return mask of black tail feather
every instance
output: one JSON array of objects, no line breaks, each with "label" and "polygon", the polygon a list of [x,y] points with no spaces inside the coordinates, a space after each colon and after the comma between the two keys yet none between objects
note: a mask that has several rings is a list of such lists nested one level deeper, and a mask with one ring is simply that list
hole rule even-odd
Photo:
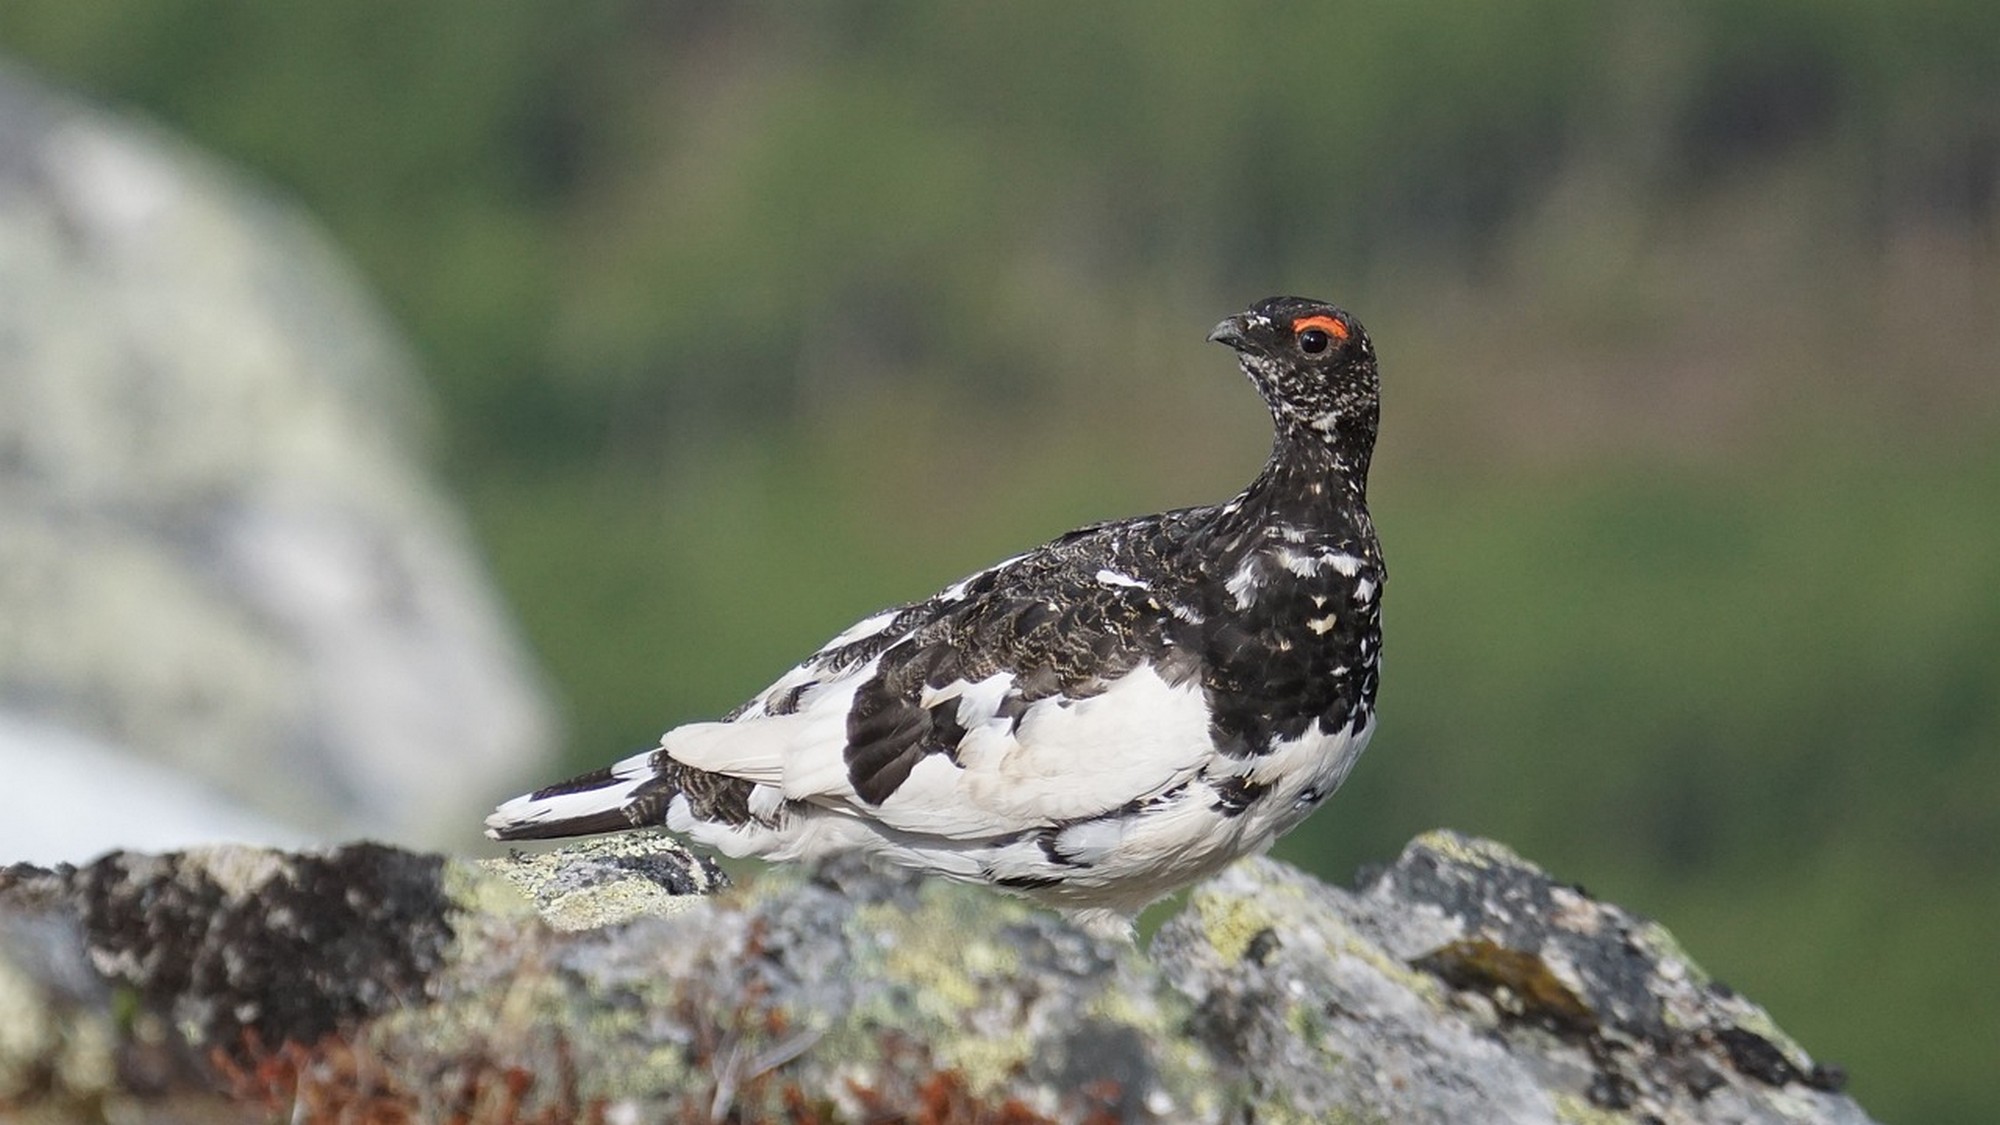
[{"label": "black tail feather", "polygon": [[542,787],[530,794],[532,799],[541,799],[568,794],[585,792],[605,787],[620,780],[614,774],[614,767],[607,766]]}]

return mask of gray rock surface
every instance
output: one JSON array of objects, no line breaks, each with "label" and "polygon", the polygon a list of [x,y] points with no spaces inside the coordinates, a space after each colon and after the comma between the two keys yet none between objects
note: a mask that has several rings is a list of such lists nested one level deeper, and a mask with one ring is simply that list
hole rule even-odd
[{"label": "gray rock surface", "polygon": [[1350,893],[1273,863],[1240,864],[1195,892],[1191,910],[1162,928],[1151,948],[1155,962],[1175,988],[1195,1002],[1197,1034],[1219,1054],[1245,1059],[1251,1098],[1310,1120],[1468,1121],[1863,1122],[1868,1117],[1839,1091],[1845,1075],[1817,1065],[1754,1004],[1710,980],[1662,927],[1554,880],[1500,845],[1440,831],[1418,838],[1392,865]]},{"label": "gray rock surface", "polygon": [[[985,891],[852,866],[773,873],[695,900],[665,892],[722,886],[718,873],[665,837],[640,837],[479,865],[367,845],[314,854],[226,848],[161,857],[114,855],[88,867],[0,872],[0,967],[59,962],[65,933],[146,1024],[184,1029],[194,1056],[214,1059],[207,1083],[176,1076],[137,1092],[115,1080],[90,1088],[94,1103],[142,1110],[166,1097],[210,1097],[237,1109],[309,1106],[326,1121],[359,1105],[469,1120],[1085,1122],[1868,1122],[1865,1112],[1753,1003],[1708,980],[1663,929],[1561,884],[1493,843],[1433,832],[1354,892],[1331,888],[1272,860],[1248,860],[1199,888],[1145,950],[1085,935],[1055,916]],[[71,1026],[105,1027],[70,957],[65,1014],[34,1040],[41,1059]],[[0,1109],[79,1103],[71,1088],[47,1079],[24,1094],[0,1088]],[[0,999],[52,985],[20,968],[0,974]],[[580,922],[578,896],[619,919],[596,929]],[[110,1051],[132,1050],[133,1034],[114,1025]],[[0,1077],[23,1070],[0,1042]]]},{"label": "gray rock surface", "polygon": [[[294,211],[151,130],[69,102],[0,67],[0,622],[0,710],[88,736],[196,779],[269,817],[327,838],[373,835],[409,842],[441,841],[541,759],[553,734],[549,705],[452,511],[413,458],[424,406],[409,358],[326,241]],[[92,790],[8,794],[98,822],[114,840],[121,823],[101,814]],[[19,857],[0,825],[0,859]]]}]

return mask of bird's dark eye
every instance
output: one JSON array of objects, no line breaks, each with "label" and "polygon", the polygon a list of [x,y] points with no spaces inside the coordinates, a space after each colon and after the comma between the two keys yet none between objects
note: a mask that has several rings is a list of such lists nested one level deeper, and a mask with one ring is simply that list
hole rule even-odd
[{"label": "bird's dark eye", "polygon": [[1331,315],[1316,315],[1298,319],[1292,325],[1299,348],[1304,354],[1316,356],[1325,353],[1335,339],[1346,340],[1349,336],[1349,329],[1338,317]]}]

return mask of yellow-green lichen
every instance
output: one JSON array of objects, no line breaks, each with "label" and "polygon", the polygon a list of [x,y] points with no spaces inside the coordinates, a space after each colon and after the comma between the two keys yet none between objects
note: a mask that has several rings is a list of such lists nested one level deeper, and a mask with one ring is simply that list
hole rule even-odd
[{"label": "yellow-green lichen", "polygon": [[1300,1042],[1316,1046],[1323,1029],[1315,1013],[1305,1004],[1294,1002],[1287,1005],[1283,1020],[1288,1031]]},{"label": "yellow-green lichen", "polygon": [[1671,931],[1657,922],[1647,921],[1634,929],[1630,939],[1651,956],[1655,962],[1663,965],[1675,961],[1684,968],[1689,983],[1696,987],[1706,986],[1710,979],[1708,973],[1688,954]]},{"label": "yellow-green lichen", "polygon": [[1626,1125],[1635,1120],[1632,1116],[1595,1106],[1586,1099],[1570,1092],[1565,1091],[1554,1094],[1554,1107],[1557,1121],[1565,1125]]},{"label": "yellow-green lichen", "polygon": [[983,1095],[990,1095],[1005,1088],[1032,1055],[1034,1046],[1030,1035],[1022,1033],[990,1037],[966,1034],[947,1040],[947,1045],[938,1051],[938,1060],[945,1066],[957,1069],[964,1077],[969,1088]]},{"label": "yellow-green lichen", "polygon": [[44,996],[28,974],[0,960],[0,1097],[12,1097],[25,1090],[35,1070],[45,1062],[45,1057],[53,1048],[59,1036]]},{"label": "yellow-green lichen", "polygon": [[1097,992],[1085,1009],[1094,1018],[1134,1029],[1152,1049],[1162,1092],[1175,1104],[1171,1119],[1191,1118],[1210,1119],[1219,1115],[1219,1096],[1222,1092],[1217,1079],[1213,1057],[1182,1032],[1193,1008],[1184,995],[1171,989],[1147,990],[1120,987],[1116,983]]},{"label": "yellow-green lichen", "polygon": [[[975,1091],[1000,1089],[1028,1058],[1032,1049],[1031,1029],[1017,1026],[1005,1034],[969,1034],[966,1017],[988,1000],[988,982],[1013,977],[1020,969],[1018,951],[985,935],[997,934],[1012,918],[1025,916],[1028,907],[992,894],[934,882],[920,889],[920,907],[913,912],[891,904],[872,904],[856,910],[855,925],[862,932],[877,935],[881,977],[903,985],[905,1004],[885,995],[878,1021],[943,1046],[937,1062],[958,1069]],[[911,1027],[913,1015],[930,1027]]]},{"label": "yellow-green lichen", "polygon": [[1415,969],[1356,932],[1336,917],[1329,936],[1328,951],[1336,956],[1345,955],[1360,960],[1407,991],[1425,1000],[1434,1009],[1441,1009],[1447,997],[1447,991],[1438,979],[1428,973]]},{"label": "yellow-green lichen", "polygon": [[878,936],[882,959],[890,978],[913,986],[919,1004],[935,1017],[955,1022],[960,1012],[979,1003],[982,992],[978,978],[1004,975],[1019,965],[1015,953],[984,937],[998,929],[989,919],[968,925],[966,915],[986,904],[968,901],[974,893],[954,887],[931,886],[923,888],[920,908],[912,913],[891,904],[872,904],[856,910],[855,925]]},{"label": "yellow-green lichen", "polygon": [[507,919],[531,916],[536,913],[534,905],[520,887],[491,861],[469,862],[451,859],[444,866],[440,878],[442,893],[463,914]]},{"label": "yellow-green lichen", "polygon": [[[1662,1007],[1663,1016],[1669,1027],[1686,1031],[1689,1021],[1680,1008],[1687,1007],[1699,1026],[1713,1023],[1713,1016],[1702,1010],[1698,1002],[1713,978],[1688,955],[1671,932],[1657,922],[1648,921],[1634,930],[1633,941],[1652,958],[1662,974],[1673,974],[1676,965],[1683,979],[1683,990],[1671,991]],[[1810,1057],[1800,1045],[1775,1024],[1767,1012],[1746,998],[1739,998],[1724,1005],[1731,1023],[1770,1042],[1786,1059],[1803,1072],[1811,1070]],[[1684,1004],[1673,1003],[1673,997],[1686,997]]]},{"label": "yellow-green lichen", "polygon": [[678,894],[643,873],[642,863],[666,856],[665,862],[686,862],[688,874],[700,881],[700,868],[677,842],[666,836],[632,833],[582,841],[543,853],[515,853],[504,859],[480,861],[480,866],[505,878],[531,902],[547,924],[559,930],[572,932],[606,927],[644,917],[663,917],[693,909],[705,900],[702,894]]},{"label": "yellow-green lichen", "polygon": [[1735,1026],[1763,1038],[1774,1047],[1800,1072],[1807,1073],[1812,1069],[1811,1058],[1802,1046],[1781,1029],[1763,1008],[1746,1000],[1730,1013]]},{"label": "yellow-green lichen", "polygon": [[1167,1038],[1186,1016],[1185,1007],[1174,1002],[1180,997],[1174,992],[1163,996],[1117,987],[1100,990],[1090,1001],[1086,1010],[1089,1014],[1107,1021],[1133,1027],[1149,1037]]},{"label": "yellow-green lichen", "polygon": [[705,1076],[690,1072],[682,1045],[653,1042],[655,1013],[652,1002],[666,1003],[666,993],[635,1003],[576,989],[576,978],[559,974],[531,958],[515,973],[491,988],[460,991],[435,1004],[387,1012],[362,1027],[358,1045],[386,1063],[413,1058],[479,1060],[498,1066],[518,1066],[532,1073],[548,1074],[547,1060],[558,1050],[573,1053],[578,1084],[575,1094],[585,1099],[653,1098],[701,1082]]},{"label": "yellow-green lichen", "polygon": [[1535,869],[1512,850],[1494,841],[1476,837],[1468,837],[1446,830],[1433,830],[1422,834],[1413,840],[1410,847],[1428,850],[1456,864],[1483,870],[1495,867],[1509,867],[1526,870]]},{"label": "yellow-green lichen", "polygon": [[1308,1113],[1295,1107],[1289,1101],[1277,1102],[1266,1101],[1254,1103],[1254,1120],[1260,1125],[1388,1125],[1383,1118],[1345,1107],[1331,1108],[1318,1113]]},{"label": "yellow-green lichen", "polygon": [[1193,894],[1192,903],[1206,939],[1226,964],[1237,964],[1259,934],[1276,928],[1278,919],[1255,900],[1204,890]]}]

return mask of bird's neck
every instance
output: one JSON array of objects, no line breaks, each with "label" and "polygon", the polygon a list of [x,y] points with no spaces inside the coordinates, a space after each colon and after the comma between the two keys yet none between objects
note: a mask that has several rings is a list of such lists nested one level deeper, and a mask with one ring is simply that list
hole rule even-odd
[{"label": "bird's neck", "polygon": [[1365,496],[1374,436],[1373,419],[1363,419],[1350,426],[1338,422],[1325,428],[1280,424],[1275,435],[1272,452],[1261,473],[1232,504],[1234,518],[1249,523],[1281,522],[1304,529],[1360,538],[1370,532]]}]

